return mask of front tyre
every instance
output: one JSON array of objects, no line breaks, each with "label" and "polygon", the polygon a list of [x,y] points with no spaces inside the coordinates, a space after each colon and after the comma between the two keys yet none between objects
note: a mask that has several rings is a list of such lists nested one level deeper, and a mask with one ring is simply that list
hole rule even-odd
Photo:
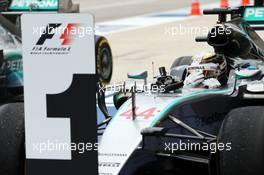
[{"label": "front tyre", "polygon": [[96,69],[99,80],[102,84],[106,84],[110,83],[112,77],[113,65],[113,59],[111,49],[109,44],[106,38],[101,36],[96,36],[96,43],[95,47],[96,51],[95,50],[96,56]]},{"label": "front tyre", "polygon": [[24,144],[24,107],[23,103],[12,103],[8,104],[0,105],[0,175],[13,175],[24,174],[25,149]]},{"label": "front tyre", "polygon": [[244,107],[233,110],[229,113],[224,121],[219,133],[219,143],[231,143],[232,145],[230,151],[220,151],[218,159],[219,163],[219,175],[248,175],[252,174],[257,175],[262,175],[264,171],[264,107]]}]

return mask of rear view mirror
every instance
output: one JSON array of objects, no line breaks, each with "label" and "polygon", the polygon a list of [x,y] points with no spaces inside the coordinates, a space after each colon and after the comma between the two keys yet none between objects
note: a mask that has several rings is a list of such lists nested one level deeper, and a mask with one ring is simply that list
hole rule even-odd
[{"label": "rear view mirror", "polygon": [[264,91],[264,87],[262,81],[261,83],[257,83],[249,84],[247,85],[247,89],[245,89],[249,92],[254,93],[263,93]]},{"label": "rear view mirror", "polygon": [[144,80],[144,84],[148,84],[147,83],[148,72],[146,71],[142,71],[144,72],[138,72],[128,73],[127,76],[128,78],[135,79],[140,79]]},{"label": "rear view mirror", "polygon": [[235,71],[236,78],[239,79],[249,79],[254,77],[260,73],[261,71],[258,69],[243,69]]}]

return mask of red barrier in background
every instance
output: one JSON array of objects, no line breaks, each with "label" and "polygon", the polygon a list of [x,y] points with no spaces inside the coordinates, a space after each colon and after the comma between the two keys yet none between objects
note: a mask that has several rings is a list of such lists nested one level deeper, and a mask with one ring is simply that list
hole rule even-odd
[{"label": "red barrier in background", "polygon": [[229,7],[229,3],[228,0],[221,0],[220,5],[221,8],[225,8]]},{"label": "red barrier in background", "polygon": [[192,0],[191,11],[191,15],[201,15],[200,5],[200,1],[198,0]]},{"label": "red barrier in background", "polygon": [[241,4],[242,6],[246,6],[250,4],[250,0],[242,0]]}]

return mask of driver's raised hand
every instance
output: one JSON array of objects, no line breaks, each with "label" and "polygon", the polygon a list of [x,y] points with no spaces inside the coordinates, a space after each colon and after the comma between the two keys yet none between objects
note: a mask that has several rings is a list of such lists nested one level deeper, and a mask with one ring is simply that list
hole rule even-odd
[{"label": "driver's raised hand", "polygon": [[191,88],[199,86],[204,80],[205,79],[204,75],[202,71],[195,71],[193,72],[186,77],[184,81],[184,87],[189,87]]}]

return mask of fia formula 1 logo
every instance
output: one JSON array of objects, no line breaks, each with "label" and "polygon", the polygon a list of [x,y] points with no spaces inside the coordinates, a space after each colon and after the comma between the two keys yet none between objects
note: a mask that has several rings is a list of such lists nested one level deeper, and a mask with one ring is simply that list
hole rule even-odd
[{"label": "fia formula 1 logo", "polygon": [[[79,24],[75,23],[71,23],[67,25],[66,28],[64,28],[62,33],[59,38],[63,40],[61,44],[62,46],[66,45],[70,45],[75,37],[76,37],[76,32],[73,32],[81,25]],[[36,44],[37,45],[43,45],[47,39],[52,39],[56,33],[60,33],[59,27],[63,24],[60,23],[50,23],[52,24],[48,24],[46,28],[40,37]]]},{"label": "fia formula 1 logo", "polygon": [[38,27],[33,29],[33,33],[38,35],[38,38],[36,43],[34,43],[34,47],[32,48],[31,53],[33,55],[66,55],[71,53],[71,50],[74,43],[78,38],[83,38],[86,34],[87,31],[92,31],[87,29],[83,29],[82,25],[78,23],[69,23],[65,25],[66,24],[58,23],[49,23],[47,26],[43,27]]}]

